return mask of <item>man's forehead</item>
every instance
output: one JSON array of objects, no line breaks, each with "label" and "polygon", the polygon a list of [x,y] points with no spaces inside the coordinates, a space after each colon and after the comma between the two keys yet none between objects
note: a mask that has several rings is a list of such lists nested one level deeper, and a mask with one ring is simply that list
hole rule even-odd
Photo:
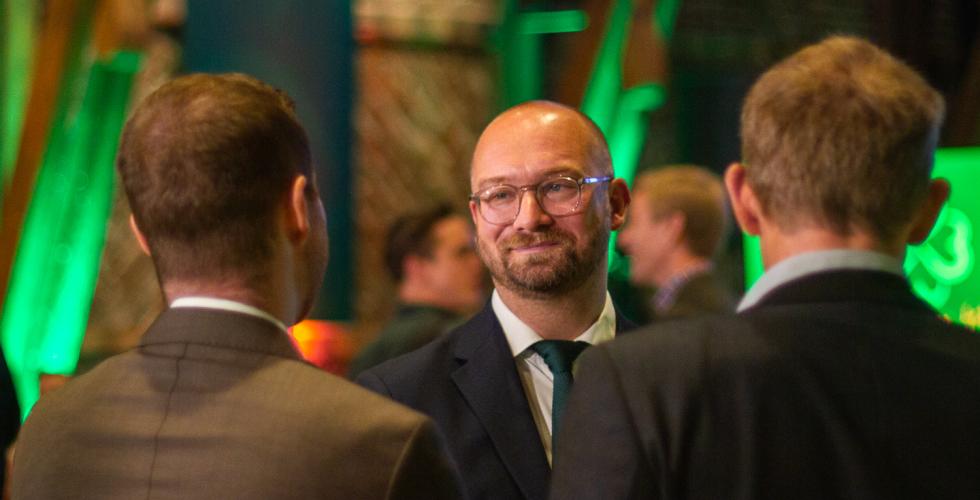
[{"label": "man's forehead", "polygon": [[551,178],[564,176],[578,179],[587,174],[585,165],[567,164],[563,165],[557,164],[550,167],[535,168],[526,166],[497,164],[480,171],[473,170],[470,181],[479,188],[500,184],[519,184],[532,183]]}]

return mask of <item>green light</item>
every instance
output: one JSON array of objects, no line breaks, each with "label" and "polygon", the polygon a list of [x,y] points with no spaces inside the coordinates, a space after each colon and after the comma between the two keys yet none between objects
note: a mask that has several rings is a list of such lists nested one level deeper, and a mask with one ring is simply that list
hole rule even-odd
[{"label": "green light", "polygon": [[673,39],[674,30],[676,19],[679,13],[681,4],[681,0],[658,0],[656,4],[656,17],[655,22],[663,39],[669,41]]},{"label": "green light", "polygon": [[543,34],[576,32],[584,30],[588,25],[588,18],[583,10],[565,10],[563,11],[531,12],[520,14],[518,18],[519,32],[526,35],[536,35]]},{"label": "green light", "polygon": [[[38,378],[41,373],[70,374],[75,370],[93,296],[113,193],[114,175],[113,165],[116,146],[127,108],[132,81],[140,57],[133,53],[119,53],[111,62],[94,62],[86,80],[66,79],[55,123],[26,218],[22,237],[14,265],[0,329],[12,371],[15,375],[21,406],[25,416],[38,396]],[[74,71],[67,74],[80,76],[82,72]]]},{"label": "green light", "polygon": [[582,102],[582,111],[592,119],[608,137],[614,120],[621,92],[622,59],[624,53],[629,24],[632,13],[632,0],[617,0],[610,15],[591,76]]},{"label": "green light", "polygon": [[28,82],[32,61],[34,37],[34,12],[37,2],[30,0],[8,0],[0,3],[0,52],[2,56],[0,66],[0,200],[4,188],[8,185],[16,159],[20,138],[28,90]]},{"label": "green light", "polygon": [[[975,228],[980,224],[980,189],[975,181],[980,170],[980,148],[954,148],[937,150],[933,177],[947,179],[952,187],[952,193],[927,240],[921,244],[908,247],[904,264],[904,270],[915,292],[949,319],[980,329],[980,277],[975,273],[976,256],[980,247]],[[744,236],[746,288],[750,287],[763,272],[761,255],[758,238]]]}]

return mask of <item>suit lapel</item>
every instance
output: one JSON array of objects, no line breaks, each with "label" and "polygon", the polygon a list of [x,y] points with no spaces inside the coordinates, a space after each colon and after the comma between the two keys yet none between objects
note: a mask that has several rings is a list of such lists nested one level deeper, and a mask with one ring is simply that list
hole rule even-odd
[{"label": "suit lapel", "polygon": [[482,312],[474,318],[467,329],[472,330],[462,337],[455,354],[462,364],[452,373],[452,378],[490,438],[500,458],[526,498],[541,499],[546,497],[550,468],[513,359],[500,326],[489,303]]}]

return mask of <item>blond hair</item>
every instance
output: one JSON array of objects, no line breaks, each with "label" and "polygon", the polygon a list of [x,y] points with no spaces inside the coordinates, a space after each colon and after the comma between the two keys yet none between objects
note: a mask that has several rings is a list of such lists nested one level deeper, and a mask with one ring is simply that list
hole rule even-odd
[{"label": "blond hair", "polygon": [[944,115],[944,102],[940,94],[910,67],[863,39],[837,36],[804,48],[770,69],[754,84],[744,102],[741,119],[742,155],[748,183],[759,198],[764,213],[783,228],[813,223],[846,235],[860,229],[881,238],[889,238],[910,219],[927,191],[939,129]]}]

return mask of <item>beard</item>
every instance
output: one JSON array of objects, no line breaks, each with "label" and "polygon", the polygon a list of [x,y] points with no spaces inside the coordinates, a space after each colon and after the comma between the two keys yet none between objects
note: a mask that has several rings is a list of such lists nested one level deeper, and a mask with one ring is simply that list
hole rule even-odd
[{"label": "beard", "polygon": [[[481,258],[487,266],[496,284],[525,297],[538,298],[561,295],[577,288],[593,277],[603,263],[610,230],[597,223],[586,235],[588,246],[577,250],[573,234],[553,226],[542,232],[515,235],[493,247],[493,243],[478,241],[477,247]],[[521,257],[513,255],[513,249],[546,242],[557,243],[557,247],[541,253]]]}]

